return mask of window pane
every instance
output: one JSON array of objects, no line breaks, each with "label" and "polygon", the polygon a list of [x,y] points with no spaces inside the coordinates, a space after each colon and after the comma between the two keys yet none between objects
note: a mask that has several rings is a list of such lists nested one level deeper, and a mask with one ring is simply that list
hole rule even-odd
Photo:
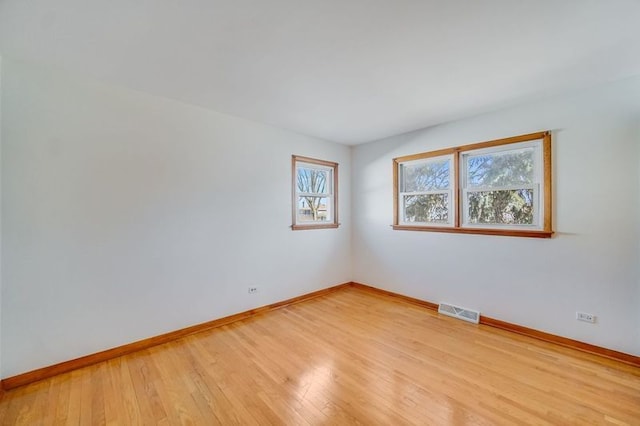
[{"label": "window pane", "polygon": [[405,164],[401,165],[402,169],[403,185],[402,192],[416,192],[436,190],[448,189],[450,184],[450,159],[414,164]]},{"label": "window pane", "polygon": [[468,224],[497,224],[530,225],[534,223],[533,199],[534,195],[534,190],[530,189],[467,192],[468,218]]},{"label": "window pane", "polygon": [[322,170],[300,166],[297,166],[297,190],[301,193],[309,193],[326,194],[330,193],[331,177],[331,172],[328,170]]},{"label": "window pane", "polygon": [[444,223],[448,223],[449,217],[449,193],[440,193],[438,194],[412,195],[406,195],[403,197],[404,209],[404,222]]},{"label": "window pane", "polygon": [[466,165],[467,187],[481,187],[490,188],[510,186],[519,186],[534,183],[534,158],[535,152],[534,148],[519,149],[501,152],[477,155],[470,155],[466,156]]},{"label": "window pane", "polygon": [[297,212],[297,222],[319,222],[330,221],[332,218],[329,197],[300,196],[298,197]]}]

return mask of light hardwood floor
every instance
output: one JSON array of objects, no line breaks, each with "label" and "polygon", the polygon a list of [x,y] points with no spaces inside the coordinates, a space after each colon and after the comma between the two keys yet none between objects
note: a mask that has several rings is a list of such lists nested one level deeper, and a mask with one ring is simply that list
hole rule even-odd
[{"label": "light hardwood floor", "polygon": [[386,424],[390,425],[413,424],[455,425],[470,424],[618,424],[640,425],[640,368],[484,326],[478,326],[442,316],[416,305],[354,288],[345,288],[334,293],[226,326],[6,392],[0,401],[0,425],[28,424],[119,425],[136,424],[297,424]]}]

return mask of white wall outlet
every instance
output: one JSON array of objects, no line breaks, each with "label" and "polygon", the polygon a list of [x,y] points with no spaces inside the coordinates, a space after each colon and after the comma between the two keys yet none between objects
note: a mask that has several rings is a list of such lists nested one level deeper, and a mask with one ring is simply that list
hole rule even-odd
[{"label": "white wall outlet", "polygon": [[250,294],[254,294],[258,292],[258,287],[253,286],[249,286],[251,287],[248,287],[248,293]]},{"label": "white wall outlet", "polygon": [[595,323],[596,319],[595,315],[587,313],[581,312],[576,312],[576,318],[577,320],[591,323]]}]

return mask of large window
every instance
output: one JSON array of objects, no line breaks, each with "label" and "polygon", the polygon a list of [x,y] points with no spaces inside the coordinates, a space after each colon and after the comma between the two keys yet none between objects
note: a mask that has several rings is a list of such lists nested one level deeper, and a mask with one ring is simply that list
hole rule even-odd
[{"label": "large window", "polygon": [[331,162],[304,157],[292,155],[293,198],[292,202],[293,210],[293,220],[292,229],[296,230],[305,229],[332,228],[338,227],[337,193],[338,179],[338,164]]},{"label": "large window", "polygon": [[394,189],[394,229],[537,237],[548,237],[552,236],[551,217],[551,137],[549,132],[537,133],[402,157],[393,160],[395,184]]}]

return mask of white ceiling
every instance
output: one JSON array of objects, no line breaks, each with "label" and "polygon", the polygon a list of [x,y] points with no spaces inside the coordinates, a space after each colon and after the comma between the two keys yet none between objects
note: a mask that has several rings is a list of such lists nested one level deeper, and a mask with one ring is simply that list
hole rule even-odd
[{"label": "white ceiling", "polygon": [[0,0],[0,54],[84,74],[109,82],[337,142],[355,144],[382,138],[554,93],[640,74],[640,0],[175,0],[30,0]]}]

